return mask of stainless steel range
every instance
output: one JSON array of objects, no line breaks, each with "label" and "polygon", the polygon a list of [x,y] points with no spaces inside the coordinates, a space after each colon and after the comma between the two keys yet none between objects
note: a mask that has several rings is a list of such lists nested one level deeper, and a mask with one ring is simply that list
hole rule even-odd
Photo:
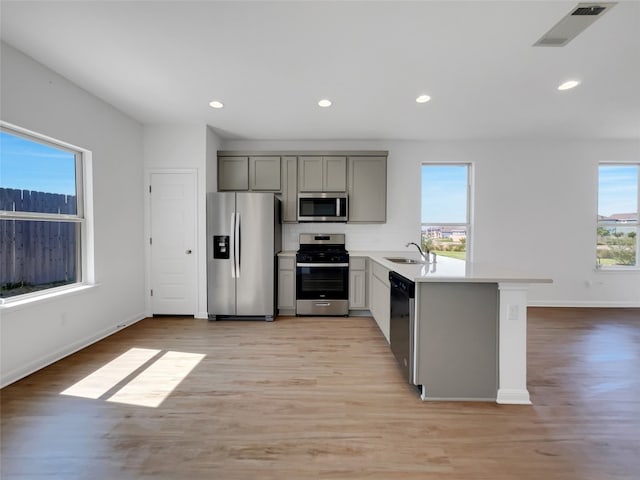
[{"label": "stainless steel range", "polygon": [[348,315],[348,303],[349,255],[345,247],[345,234],[300,234],[300,247],[296,255],[296,315],[329,315],[333,316]]}]

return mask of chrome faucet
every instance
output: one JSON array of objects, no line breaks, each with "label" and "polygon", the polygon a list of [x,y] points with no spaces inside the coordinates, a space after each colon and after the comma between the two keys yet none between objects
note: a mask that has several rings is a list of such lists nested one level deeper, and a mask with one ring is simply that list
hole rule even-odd
[{"label": "chrome faucet", "polygon": [[413,242],[410,242],[406,244],[406,247],[409,247],[410,245],[414,245],[418,250],[423,260],[427,261],[428,263],[429,259],[429,251],[427,248],[426,254],[426,256],[419,245]]}]

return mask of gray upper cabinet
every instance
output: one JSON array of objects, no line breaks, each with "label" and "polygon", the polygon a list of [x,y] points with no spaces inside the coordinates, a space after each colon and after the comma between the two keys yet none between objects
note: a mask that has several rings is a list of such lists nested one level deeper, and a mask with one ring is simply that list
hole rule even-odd
[{"label": "gray upper cabinet", "polygon": [[255,191],[270,191],[277,192],[281,190],[281,161],[279,156],[251,156],[249,159],[249,182],[250,190]]},{"label": "gray upper cabinet", "polygon": [[249,189],[249,184],[248,180],[249,176],[249,157],[218,157],[218,191],[245,191]]},{"label": "gray upper cabinet", "polygon": [[309,151],[305,152],[289,151],[218,151],[218,191],[252,191],[273,192],[281,195],[282,204],[281,219],[282,223],[297,223],[297,198],[299,192],[332,192],[348,194],[349,223],[386,223],[387,169],[387,151]]},{"label": "gray upper cabinet", "polygon": [[281,191],[281,160],[280,156],[218,156],[218,191],[245,191],[249,190],[254,191],[277,192]]},{"label": "gray upper cabinet", "polygon": [[281,217],[281,221],[284,223],[297,223],[297,157],[293,156],[284,156],[282,159],[282,178],[281,182],[282,190]]},{"label": "gray upper cabinet", "polygon": [[347,160],[346,156],[300,156],[298,163],[298,176],[299,180],[298,185],[300,192],[345,192],[347,189]]},{"label": "gray upper cabinet", "polygon": [[348,177],[349,181],[349,223],[386,223],[386,190],[387,158],[383,156],[351,156],[348,161],[349,171]]},{"label": "gray upper cabinet", "polygon": [[328,192],[345,192],[347,188],[347,161],[346,157],[338,156],[328,156],[323,158],[323,191]]},{"label": "gray upper cabinet", "polygon": [[298,161],[299,183],[299,192],[319,192],[323,191],[323,157],[319,156],[300,156]]}]

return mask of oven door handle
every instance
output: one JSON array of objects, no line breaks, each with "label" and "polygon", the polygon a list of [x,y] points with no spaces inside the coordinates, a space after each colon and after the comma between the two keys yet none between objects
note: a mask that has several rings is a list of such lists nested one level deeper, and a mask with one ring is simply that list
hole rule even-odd
[{"label": "oven door handle", "polygon": [[322,268],[343,267],[348,267],[350,263],[297,263],[296,266],[299,267],[315,267]]}]

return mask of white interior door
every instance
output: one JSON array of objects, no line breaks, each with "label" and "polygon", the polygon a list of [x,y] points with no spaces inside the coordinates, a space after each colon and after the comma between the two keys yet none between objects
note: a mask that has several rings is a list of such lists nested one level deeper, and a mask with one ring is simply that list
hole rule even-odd
[{"label": "white interior door", "polygon": [[150,245],[151,253],[151,308],[153,314],[180,314],[193,315],[196,311],[196,256],[195,252],[196,240],[196,184],[195,171],[185,173],[151,173],[150,205],[151,231]]}]

